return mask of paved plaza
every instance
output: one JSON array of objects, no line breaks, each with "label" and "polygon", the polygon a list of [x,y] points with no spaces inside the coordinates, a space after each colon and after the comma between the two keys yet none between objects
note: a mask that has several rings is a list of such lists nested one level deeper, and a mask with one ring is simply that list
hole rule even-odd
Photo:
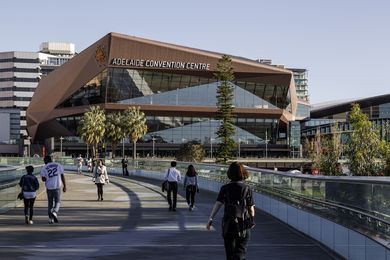
[{"label": "paved plaza", "polygon": [[[111,183],[104,186],[104,201],[97,201],[96,188],[89,176],[66,173],[68,191],[63,195],[58,224],[48,225],[46,193],[40,193],[35,208],[34,225],[24,225],[23,209],[21,206],[0,216],[0,259],[147,259],[207,259],[220,260],[225,259],[223,244],[220,229],[220,221],[215,223],[215,230],[207,231],[205,225],[216,197],[215,193],[201,190],[197,197],[197,208],[192,212],[188,210],[181,186],[177,212],[170,212],[164,195],[161,190],[159,181],[130,177],[109,176]],[[337,259],[316,242],[266,214],[257,210],[256,221],[257,225],[253,232],[248,251],[247,259],[316,259]]]}]

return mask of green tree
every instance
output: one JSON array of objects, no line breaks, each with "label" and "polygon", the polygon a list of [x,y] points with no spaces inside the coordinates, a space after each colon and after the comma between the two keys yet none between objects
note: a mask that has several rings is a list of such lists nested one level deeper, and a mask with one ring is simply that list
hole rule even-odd
[{"label": "green tree", "polygon": [[342,174],[340,165],[338,162],[342,152],[342,146],[339,132],[336,125],[333,124],[331,134],[321,135],[319,129],[317,129],[315,137],[311,140],[306,138],[304,142],[304,146],[306,155],[311,159],[312,163],[312,168],[318,170],[320,174],[327,175],[338,175]]},{"label": "green tree", "polygon": [[122,126],[122,113],[120,112],[116,112],[112,113],[108,113],[106,116],[106,120],[105,141],[111,144],[112,150],[112,156],[114,159],[115,155],[115,152],[118,145],[123,139],[125,136],[124,129]]},{"label": "green tree", "polygon": [[378,131],[369,120],[367,115],[362,112],[358,104],[353,104],[352,109],[349,116],[350,120],[349,120],[353,130],[350,134],[346,149],[346,155],[349,160],[349,166],[350,170],[353,175],[363,175],[374,176],[379,175],[382,167],[379,160],[381,156],[380,150],[381,142]]},{"label": "green tree", "polygon": [[123,118],[123,124],[122,126],[124,129],[125,136],[128,136],[130,141],[132,141],[133,145],[133,159],[136,159],[136,143],[141,137],[147,133],[147,128],[145,115],[142,111],[141,112],[139,107],[129,107],[128,109],[124,111]]},{"label": "green tree", "polygon": [[188,142],[186,143],[181,145],[179,149],[176,154],[176,159],[180,161],[196,162],[200,162],[204,159],[205,155],[205,151],[204,146],[196,142]]},{"label": "green tree", "polygon": [[[381,143],[381,155],[383,159],[383,172],[385,176],[390,176],[390,142],[386,142],[386,140],[382,140]],[[386,132],[387,134],[387,129]]]},{"label": "green tree", "polygon": [[321,151],[319,160],[320,164],[320,172],[325,175],[340,175],[342,172],[339,162],[338,162],[342,153],[343,148],[341,142],[341,135],[336,125],[331,126],[331,130],[332,128],[331,134],[326,135],[322,138],[321,147]]},{"label": "green tree", "polygon": [[233,158],[233,153],[235,149],[236,145],[233,137],[235,133],[235,129],[233,123],[233,102],[234,88],[231,82],[234,80],[234,72],[232,66],[232,61],[230,57],[224,54],[221,59],[218,61],[216,73],[214,75],[219,83],[217,91],[217,112],[216,119],[221,121],[221,124],[219,128],[216,133],[221,142],[218,147],[216,155],[216,162],[221,163],[227,163],[228,160]]},{"label": "green tree", "polygon": [[93,157],[97,157],[97,147],[99,143],[103,140],[105,132],[105,127],[106,117],[104,111],[100,107],[96,106],[91,106],[87,112],[86,111],[80,121],[78,128],[78,132],[80,136],[84,141],[86,143],[92,146],[92,153]]}]

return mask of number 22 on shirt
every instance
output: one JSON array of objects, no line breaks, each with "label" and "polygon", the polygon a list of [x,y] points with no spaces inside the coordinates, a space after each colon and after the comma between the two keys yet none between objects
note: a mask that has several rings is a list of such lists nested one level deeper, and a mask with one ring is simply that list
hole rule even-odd
[{"label": "number 22 on shirt", "polygon": [[58,175],[57,168],[58,167],[53,167],[55,168],[47,168],[48,177],[50,178],[54,177]]}]

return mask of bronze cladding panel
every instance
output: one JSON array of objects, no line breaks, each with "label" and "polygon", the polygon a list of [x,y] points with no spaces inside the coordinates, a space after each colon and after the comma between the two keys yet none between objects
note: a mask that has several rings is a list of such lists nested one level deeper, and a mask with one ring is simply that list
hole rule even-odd
[{"label": "bronze cladding panel", "polygon": [[[80,88],[100,72],[106,68],[109,46],[110,37],[107,35],[60,67],[41,80],[35,92],[26,113],[28,133],[34,138],[37,128],[32,127],[35,125],[50,120],[49,114],[54,110],[54,108]],[[97,46],[101,46],[101,48],[105,49],[105,61],[98,61],[95,56],[97,50]]]},{"label": "bronze cladding panel", "polygon": [[[187,74],[207,75],[212,77],[219,59],[220,59],[223,54],[170,44],[115,33],[111,33],[112,37],[111,42],[111,47],[109,57],[109,64],[115,58],[135,59],[184,62],[205,63],[210,63],[210,71],[197,71],[181,70]],[[281,84],[289,86],[292,73],[287,70],[259,63],[255,61],[232,56],[233,69],[237,78],[256,77],[262,80],[264,75],[277,75],[277,77],[271,77],[268,83]],[[160,68],[157,70],[161,71],[168,70],[176,73],[180,73],[180,70],[167,69]],[[123,68],[123,66],[108,65],[111,67],[119,67]],[[277,81],[272,81],[272,79],[277,79]]]},{"label": "bronze cladding panel", "polygon": [[[172,106],[150,105],[138,105],[143,112],[148,116],[182,116],[207,117],[214,118],[218,109],[214,107],[203,107],[195,106],[197,107],[185,106]],[[234,108],[233,114],[238,117],[262,118],[273,119],[279,119],[283,114],[283,110],[281,109],[238,108]],[[51,118],[55,118],[67,116],[78,115],[82,114],[88,110],[89,106],[79,106],[81,107],[66,108],[56,109],[51,112],[50,115]],[[100,104],[99,106],[109,111],[122,111],[128,108],[130,106],[123,104],[108,103],[106,104]]]},{"label": "bronze cladding panel", "polygon": [[[207,117],[214,118],[217,111],[217,107],[207,107],[197,106],[193,107],[189,106],[171,106],[149,105],[139,105],[140,109],[147,115],[154,116],[178,116]],[[234,108],[233,115],[239,117],[262,118],[267,118],[278,119],[282,116],[283,110],[279,109],[270,109]],[[117,104],[109,103],[104,107],[108,110],[122,110],[126,109],[130,105]]]}]

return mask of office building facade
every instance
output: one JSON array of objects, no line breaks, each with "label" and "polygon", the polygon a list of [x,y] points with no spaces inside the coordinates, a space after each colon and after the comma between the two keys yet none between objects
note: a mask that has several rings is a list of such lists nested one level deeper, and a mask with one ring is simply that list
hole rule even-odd
[{"label": "office building facade", "polygon": [[[20,110],[20,137],[17,138],[11,137],[10,142],[15,142],[25,149],[19,155],[26,154],[27,149],[30,145],[30,140],[26,128],[26,111],[40,79],[52,71],[57,67],[63,64],[75,55],[73,44],[57,43],[43,43],[40,52],[23,52],[13,51],[0,53],[0,108],[15,108]],[[6,128],[9,126],[3,126]]]},{"label": "office building facade", "polygon": [[325,104],[314,106],[311,111],[310,119],[303,121],[301,125],[302,129],[302,136],[305,138],[313,138],[317,132],[323,135],[331,134],[335,131],[345,133],[352,131],[349,121],[349,114],[353,103],[359,104],[361,111],[367,115],[369,120],[376,126],[379,131],[380,138],[389,141],[390,117],[390,94],[385,94],[383,95],[359,99],[354,99],[342,101],[329,102]]}]

